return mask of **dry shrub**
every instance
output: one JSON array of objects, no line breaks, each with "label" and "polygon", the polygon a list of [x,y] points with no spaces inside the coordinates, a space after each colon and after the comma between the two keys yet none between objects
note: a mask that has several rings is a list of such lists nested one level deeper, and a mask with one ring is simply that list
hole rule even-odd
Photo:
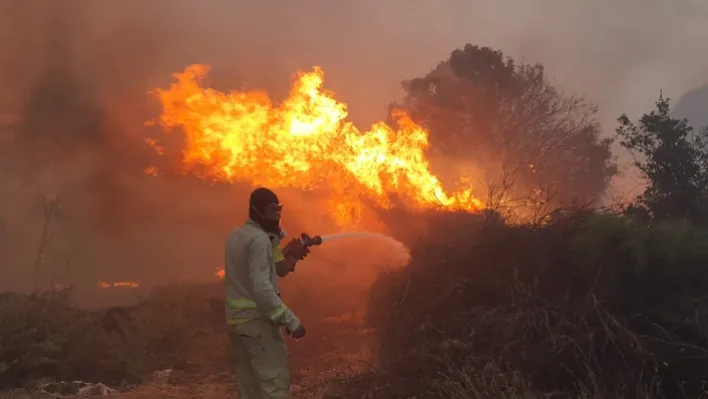
[{"label": "dry shrub", "polygon": [[[432,238],[414,245],[410,267],[400,272],[382,277],[373,291],[368,313],[369,323],[378,328],[382,339],[381,359],[386,374],[377,376],[377,397],[505,398],[509,397],[546,398],[676,398],[705,396],[708,355],[708,231],[683,223],[642,224],[629,217],[581,212],[559,216],[547,226],[491,226],[471,217],[448,215],[433,224]],[[382,385],[396,385],[395,394],[382,392]],[[362,380],[352,385],[361,392]]]},{"label": "dry shrub", "polygon": [[137,376],[147,375],[155,370],[167,368],[186,369],[209,358],[212,353],[199,353],[199,345],[205,340],[214,340],[213,313],[209,305],[209,287],[194,285],[173,285],[154,288],[136,307],[112,309],[103,316],[104,329],[111,330],[111,347],[114,351],[113,356],[130,365],[129,370]]},{"label": "dry shrub", "polygon": [[102,357],[109,346],[95,318],[88,314],[72,307],[69,298],[69,291],[57,291],[26,296],[17,294],[3,294],[0,298],[0,387],[16,386],[47,376],[53,376],[59,379],[69,379],[88,370],[98,378],[103,378],[112,371]]},{"label": "dry shrub", "polygon": [[[135,306],[97,311],[80,310],[72,306],[69,291],[43,293],[34,295],[4,294],[0,297],[0,388],[31,385],[40,379],[98,381],[115,385],[140,382],[150,377],[153,371],[165,368],[211,370],[211,366],[222,371],[227,358],[223,350],[216,352],[214,340],[219,338],[214,332],[216,312],[211,308],[209,300],[215,288],[211,286],[181,286],[159,287],[152,291]],[[223,319],[223,311],[218,316]]]}]

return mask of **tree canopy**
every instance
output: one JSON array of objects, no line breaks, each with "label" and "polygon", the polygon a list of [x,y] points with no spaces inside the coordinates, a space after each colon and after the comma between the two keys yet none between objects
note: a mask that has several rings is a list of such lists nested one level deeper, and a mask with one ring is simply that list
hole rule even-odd
[{"label": "tree canopy", "polygon": [[636,122],[631,121],[627,115],[622,115],[619,119],[619,126],[616,131],[621,145],[629,150],[635,157],[635,165],[647,180],[648,184],[644,192],[639,196],[635,209],[645,211],[650,216],[656,219],[689,219],[696,222],[705,223],[707,219],[708,158],[707,129],[695,133],[687,119],[671,117],[670,99],[660,96],[655,105],[655,109],[644,115]]},{"label": "tree canopy", "polygon": [[446,162],[457,160],[473,161],[484,172],[484,176],[475,176],[493,184],[508,184],[513,179],[512,189],[505,194],[507,200],[532,197],[554,206],[576,200],[584,202],[595,200],[602,195],[616,171],[610,148],[611,139],[601,139],[596,107],[579,97],[565,95],[552,85],[542,64],[519,64],[498,50],[469,44],[452,52],[450,57],[425,76],[404,81],[403,86],[407,94],[401,103],[391,105],[406,109],[413,119],[430,130],[430,140],[433,154],[443,157]]}]

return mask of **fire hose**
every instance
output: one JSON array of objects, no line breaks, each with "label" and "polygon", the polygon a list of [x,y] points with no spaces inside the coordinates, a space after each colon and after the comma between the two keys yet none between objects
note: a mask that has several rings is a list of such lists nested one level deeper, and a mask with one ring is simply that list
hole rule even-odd
[{"label": "fire hose", "polygon": [[318,246],[322,244],[331,240],[342,238],[351,237],[364,237],[377,238],[387,240],[395,240],[391,237],[381,234],[376,233],[360,232],[352,232],[348,233],[342,233],[334,234],[323,236],[310,236],[305,233],[301,233],[300,241],[304,247],[308,248],[314,246]]}]

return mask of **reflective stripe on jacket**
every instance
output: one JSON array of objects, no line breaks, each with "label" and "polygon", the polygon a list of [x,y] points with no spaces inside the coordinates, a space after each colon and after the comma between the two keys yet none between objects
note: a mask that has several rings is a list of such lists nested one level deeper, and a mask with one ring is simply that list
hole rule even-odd
[{"label": "reflective stripe on jacket", "polygon": [[245,224],[232,232],[227,239],[225,255],[226,309],[227,323],[233,325],[256,319],[267,319],[277,324],[287,326],[289,330],[293,331],[299,327],[300,321],[281,299],[279,295],[278,279],[275,268],[275,257],[273,244],[268,235],[258,224],[249,219]]},{"label": "reflective stripe on jacket", "polygon": [[274,263],[277,263],[282,261],[285,259],[281,249],[279,245],[275,243],[274,243],[273,247],[273,251]]}]

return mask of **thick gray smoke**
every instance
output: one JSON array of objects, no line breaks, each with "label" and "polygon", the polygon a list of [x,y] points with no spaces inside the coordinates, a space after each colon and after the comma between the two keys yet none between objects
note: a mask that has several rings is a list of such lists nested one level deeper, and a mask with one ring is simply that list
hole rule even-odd
[{"label": "thick gray smoke", "polygon": [[675,108],[673,110],[676,117],[687,118],[694,129],[697,130],[703,128],[708,127],[708,84],[689,91],[682,96],[675,104]]},{"label": "thick gray smoke", "polygon": [[[3,0],[0,4],[0,143],[3,147],[0,176],[0,290],[29,290],[35,282],[37,255],[41,252],[42,286],[54,280],[89,288],[98,280],[139,280],[147,285],[177,279],[206,281],[221,263],[224,237],[245,215],[245,186],[211,186],[189,179],[157,180],[140,172],[151,160],[141,143],[147,132],[142,122],[155,117],[160,110],[146,91],[169,84],[170,74],[193,62],[213,65],[213,83],[224,89],[264,88],[278,98],[286,94],[293,71],[319,65],[325,69],[327,86],[349,105],[352,121],[364,125],[385,117],[385,106],[400,96],[400,80],[425,74],[454,49],[468,42],[495,47],[516,58],[543,62],[561,87],[582,94],[599,105],[608,132],[619,113],[639,114],[650,106],[661,89],[672,98],[706,82],[708,2],[643,0],[575,2],[547,0],[524,4],[518,1],[467,1],[387,0],[283,2],[161,0],[108,2]],[[301,229],[335,229],[319,219],[322,212],[305,198],[295,198],[291,225]],[[66,220],[52,215],[50,243],[40,251],[44,221],[43,204],[59,198]],[[341,256],[330,252],[320,260],[348,269]],[[91,289],[85,288],[83,298],[90,298]]]}]

